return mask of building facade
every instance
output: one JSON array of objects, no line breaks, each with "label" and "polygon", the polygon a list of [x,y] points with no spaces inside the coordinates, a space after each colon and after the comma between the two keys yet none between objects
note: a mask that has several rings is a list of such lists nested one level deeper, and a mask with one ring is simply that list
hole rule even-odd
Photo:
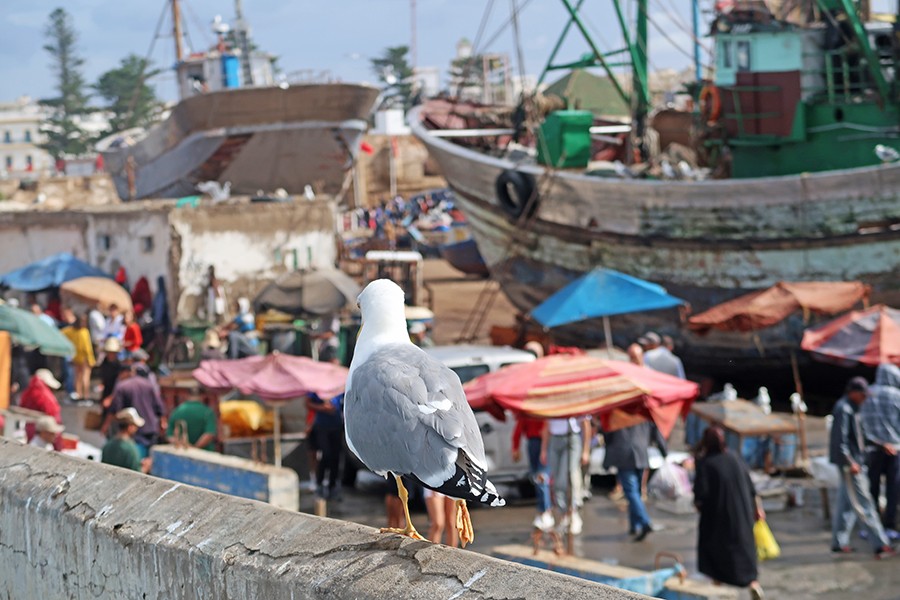
[{"label": "building facade", "polygon": [[37,146],[45,140],[40,131],[41,123],[47,118],[49,111],[28,96],[23,96],[12,102],[0,104],[0,177],[20,177],[29,175],[42,176],[51,174],[54,169],[54,161],[47,152]]}]

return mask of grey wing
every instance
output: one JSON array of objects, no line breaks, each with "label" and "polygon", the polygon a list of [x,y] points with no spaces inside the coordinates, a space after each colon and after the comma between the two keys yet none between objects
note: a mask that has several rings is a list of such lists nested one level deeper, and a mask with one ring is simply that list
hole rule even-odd
[{"label": "grey wing", "polygon": [[457,375],[414,346],[389,346],[375,353],[362,365],[355,370],[345,403],[345,416],[348,444],[366,466],[378,473],[414,474],[426,484],[439,485],[454,475],[458,452],[461,448],[475,464],[486,470],[483,442],[473,413],[467,402]]}]

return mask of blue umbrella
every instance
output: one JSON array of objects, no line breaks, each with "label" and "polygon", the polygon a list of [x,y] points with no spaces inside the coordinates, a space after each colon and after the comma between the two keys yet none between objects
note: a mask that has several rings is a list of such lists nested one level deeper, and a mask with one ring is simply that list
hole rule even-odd
[{"label": "blue umbrella", "polygon": [[548,298],[531,312],[531,317],[546,327],[555,327],[588,319],[603,317],[607,348],[611,348],[611,337],[608,316],[662,309],[687,304],[682,299],[669,295],[663,287],[610,269],[596,268],[572,282]]},{"label": "blue umbrella", "polygon": [[48,257],[7,273],[0,275],[0,286],[26,292],[36,292],[59,286],[66,281],[82,277],[99,277],[112,278],[111,275],[80,260],[69,253],[61,253]]}]

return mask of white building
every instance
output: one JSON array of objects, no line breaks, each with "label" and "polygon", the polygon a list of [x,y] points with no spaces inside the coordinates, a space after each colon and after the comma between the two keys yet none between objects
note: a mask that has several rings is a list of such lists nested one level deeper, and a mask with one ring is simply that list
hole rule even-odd
[{"label": "white building", "polygon": [[50,112],[28,96],[22,96],[12,103],[0,103],[0,176],[21,176],[26,174],[47,175],[53,171],[54,165],[52,157],[36,145],[44,141],[44,137],[40,132],[40,126]]},{"label": "white building", "polygon": [[[50,154],[38,147],[47,137],[40,132],[41,125],[53,112],[28,96],[22,96],[13,102],[0,104],[0,177],[40,177],[55,174],[55,164]],[[96,137],[109,128],[109,115],[98,111],[75,117],[75,123],[91,136]],[[69,175],[87,175],[93,172],[95,155],[93,154],[68,161],[66,172]]]}]

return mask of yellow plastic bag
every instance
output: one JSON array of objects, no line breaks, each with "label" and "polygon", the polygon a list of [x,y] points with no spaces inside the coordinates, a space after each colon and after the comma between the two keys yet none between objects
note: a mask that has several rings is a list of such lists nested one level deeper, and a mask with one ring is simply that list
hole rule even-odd
[{"label": "yellow plastic bag", "polygon": [[756,521],[753,528],[753,532],[757,550],[758,561],[761,561],[778,558],[781,553],[780,548],[766,521],[761,519]]}]

